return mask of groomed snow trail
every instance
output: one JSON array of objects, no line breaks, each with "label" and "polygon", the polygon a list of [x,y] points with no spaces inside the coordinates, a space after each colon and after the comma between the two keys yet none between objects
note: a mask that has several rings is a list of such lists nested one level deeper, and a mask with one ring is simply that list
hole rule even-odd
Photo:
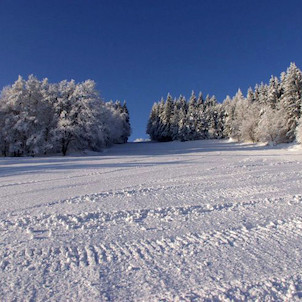
[{"label": "groomed snow trail", "polygon": [[196,141],[183,143],[132,143],[113,147],[99,156],[34,158],[0,158],[0,301],[225,301],[229,300],[294,301],[302,298],[302,149],[289,150],[287,145],[275,148],[236,144],[223,141]]}]

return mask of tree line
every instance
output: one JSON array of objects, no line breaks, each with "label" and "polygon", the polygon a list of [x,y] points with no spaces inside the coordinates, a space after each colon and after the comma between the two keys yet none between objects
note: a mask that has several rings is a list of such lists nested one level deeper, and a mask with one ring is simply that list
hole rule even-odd
[{"label": "tree line", "polygon": [[154,104],[151,110],[147,126],[147,132],[152,140],[159,141],[167,141],[178,140],[182,141],[202,139],[210,139],[231,138],[238,141],[261,142],[269,142],[275,144],[287,142],[291,142],[296,140],[302,144],[302,120],[301,116],[302,106],[302,74],[298,67],[292,62],[286,72],[282,72],[279,78],[274,76],[270,78],[269,84],[257,84],[254,89],[249,88],[246,96],[243,95],[240,88],[233,98],[227,96],[223,103],[218,103],[215,97],[207,95],[204,99],[201,92],[197,97],[193,91],[188,101],[182,96],[176,99],[169,94],[165,101],[164,99]]},{"label": "tree line", "polygon": [[80,83],[64,80],[58,83],[50,83],[46,78],[41,81],[32,75],[26,81],[20,76],[14,84],[3,89],[0,96],[0,151],[3,156],[19,156],[28,155],[32,156],[60,152],[64,155],[70,150],[77,151],[88,150],[99,151],[103,148],[112,144],[127,142],[131,132],[128,109],[126,103],[122,104],[118,101],[104,103],[95,87],[95,81],[89,80]]}]

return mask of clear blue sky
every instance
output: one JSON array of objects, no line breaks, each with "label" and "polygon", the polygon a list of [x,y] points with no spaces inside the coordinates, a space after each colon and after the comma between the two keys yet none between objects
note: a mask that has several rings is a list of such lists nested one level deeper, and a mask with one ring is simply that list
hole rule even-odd
[{"label": "clear blue sky", "polygon": [[271,74],[279,76],[281,71],[285,71],[291,61],[295,61],[298,67],[302,69],[302,0],[260,0],[110,0],[106,1],[98,0],[0,0],[0,87],[13,83],[19,74],[26,78],[31,73],[41,79],[47,77],[53,83],[67,78],[79,81],[90,79],[95,80],[103,98],[107,101],[113,99],[126,100],[129,108],[133,132],[131,139],[146,137],[145,130],[148,117],[152,104],[169,92],[174,96],[181,94],[189,96],[192,90],[216,95],[219,101],[223,100],[227,94],[234,95],[239,86],[245,94],[248,88],[262,81],[267,82]]}]

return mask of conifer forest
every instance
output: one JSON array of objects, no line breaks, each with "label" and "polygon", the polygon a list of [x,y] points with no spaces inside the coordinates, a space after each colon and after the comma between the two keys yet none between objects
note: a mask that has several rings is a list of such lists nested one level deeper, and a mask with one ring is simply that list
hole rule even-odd
[{"label": "conifer forest", "polygon": [[154,141],[169,141],[178,140],[183,141],[209,139],[213,139],[230,138],[236,141],[253,142],[268,142],[274,144],[297,141],[302,144],[302,120],[301,116],[302,104],[302,74],[300,69],[292,62],[286,72],[282,72],[279,78],[275,76],[270,77],[269,84],[260,83],[256,85],[254,89],[249,88],[246,96],[244,96],[240,88],[234,97],[227,96],[223,103],[218,103],[215,97],[208,95],[204,98],[201,92],[197,97],[193,91],[188,101],[182,96],[176,99],[169,94],[166,99],[154,104],[151,111],[147,127],[147,132]]}]

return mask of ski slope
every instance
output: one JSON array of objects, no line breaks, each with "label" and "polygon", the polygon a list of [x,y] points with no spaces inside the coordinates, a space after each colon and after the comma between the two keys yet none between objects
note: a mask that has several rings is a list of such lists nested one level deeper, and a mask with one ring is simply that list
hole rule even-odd
[{"label": "ski slope", "polygon": [[276,148],[237,144],[224,141],[197,141],[182,143],[132,143],[116,146],[99,155],[34,158],[0,158],[0,301],[193,301],[262,300],[272,301],[281,300],[294,301],[302,298],[302,149],[290,148],[286,145]]}]

